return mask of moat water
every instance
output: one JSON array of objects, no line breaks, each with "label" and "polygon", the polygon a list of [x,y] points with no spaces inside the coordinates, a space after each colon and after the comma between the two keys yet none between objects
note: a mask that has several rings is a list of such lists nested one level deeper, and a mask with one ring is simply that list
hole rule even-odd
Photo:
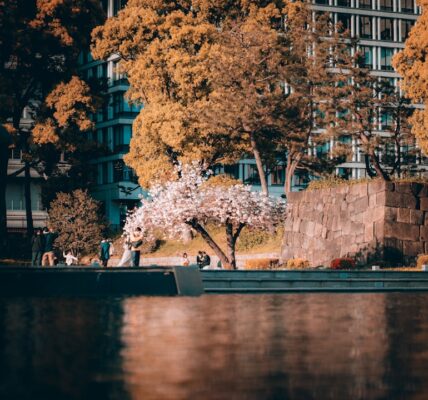
[{"label": "moat water", "polygon": [[243,295],[208,295],[197,298],[159,297],[97,298],[0,298],[0,399],[136,399],[141,400],[222,399],[341,399],[428,399],[428,294],[391,293],[385,294],[328,294]]}]

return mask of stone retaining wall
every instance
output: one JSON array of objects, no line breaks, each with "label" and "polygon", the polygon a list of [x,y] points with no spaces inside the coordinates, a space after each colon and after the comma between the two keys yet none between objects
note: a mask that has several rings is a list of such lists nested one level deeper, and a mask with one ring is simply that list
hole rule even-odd
[{"label": "stone retaining wall", "polygon": [[289,208],[281,254],[284,260],[297,257],[309,260],[312,266],[323,265],[328,266],[333,258],[348,256],[356,257],[360,263],[383,260],[389,263],[412,263],[417,255],[428,251],[428,185],[416,183],[396,183],[377,181],[319,190],[291,193],[289,197]]}]

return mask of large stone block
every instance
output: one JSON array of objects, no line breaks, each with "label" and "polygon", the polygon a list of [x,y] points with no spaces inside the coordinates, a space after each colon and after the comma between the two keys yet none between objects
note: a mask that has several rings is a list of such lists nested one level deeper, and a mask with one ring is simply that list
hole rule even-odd
[{"label": "large stone block", "polygon": [[397,211],[397,217],[396,221],[398,222],[405,223],[410,223],[410,211],[412,210],[405,208],[398,208]]},{"label": "large stone block", "polygon": [[415,210],[411,209],[410,212],[410,223],[412,224],[419,225],[423,225],[424,223],[424,211],[419,210]]},{"label": "large stone block", "polygon": [[427,241],[428,243],[428,226],[426,225],[422,226],[420,226],[420,240],[423,241]]},{"label": "large stone block", "polygon": [[386,221],[385,222],[385,229],[384,234],[385,238],[396,238],[402,240],[419,241],[419,226],[410,224]]},{"label": "large stone block", "polygon": [[394,192],[390,192],[386,191],[388,192],[383,192],[386,194],[385,201],[385,206],[401,208],[411,208],[415,209],[416,207],[417,202],[415,196],[411,194]]},{"label": "large stone block", "polygon": [[424,246],[423,242],[408,241],[404,241],[403,244],[403,248],[402,252],[404,256],[409,256],[414,257],[419,255],[420,254],[424,253]]},{"label": "large stone block", "polygon": [[428,211],[428,197],[423,197],[425,198],[420,198],[420,210],[427,211]]}]

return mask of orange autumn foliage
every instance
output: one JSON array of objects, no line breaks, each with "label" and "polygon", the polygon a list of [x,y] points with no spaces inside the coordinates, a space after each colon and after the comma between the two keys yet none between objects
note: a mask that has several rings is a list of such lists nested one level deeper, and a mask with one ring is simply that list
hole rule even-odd
[{"label": "orange autumn foliage", "polygon": [[404,49],[395,55],[393,59],[393,66],[402,77],[401,87],[409,98],[415,103],[422,103],[426,106],[423,110],[419,109],[415,111],[411,119],[412,131],[416,138],[419,146],[425,154],[428,154],[428,57],[427,53],[428,45],[428,1],[424,0],[419,0],[418,3],[422,8],[422,14],[417,20],[415,25],[410,32],[408,39],[406,40]]}]

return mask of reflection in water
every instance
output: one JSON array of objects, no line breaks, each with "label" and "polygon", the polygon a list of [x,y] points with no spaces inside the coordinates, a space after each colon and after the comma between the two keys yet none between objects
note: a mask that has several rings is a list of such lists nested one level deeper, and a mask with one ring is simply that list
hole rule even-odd
[{"label": "reflection in water", "polygon": [[166,399],[229,398],[262,399],[300,398],[363,399],[385,397],[387,388],[383,381],[385,359],[389,346],[385,322],[385,295],[305,295],[297,294],[284,296],[207,296],[200,299],[171,299],[139,298],[127,299],[124,304],[124,323],[122,333],[124,347],[122,354],[126,385],[133,399]]},{"label": "reflection in water", "polygon": [[225,295],[184,298],[137,297],[121,299],[38,298],[30,299],[0,299],[0,399],[131,399],[139,400],[226,399],[425,399],[428,388],[428,319],[426,294],[295,294],[291,295]]}]

